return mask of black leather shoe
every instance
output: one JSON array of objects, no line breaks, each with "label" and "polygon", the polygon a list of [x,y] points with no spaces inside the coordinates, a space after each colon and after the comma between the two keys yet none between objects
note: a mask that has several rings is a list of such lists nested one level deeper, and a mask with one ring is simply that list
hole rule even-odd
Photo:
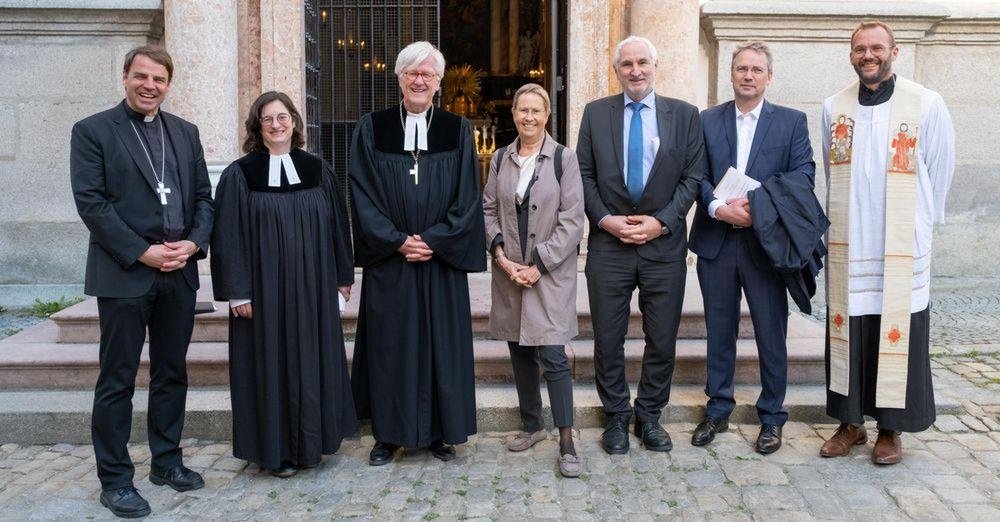
[{"label": "black leather shoe", "polygon": [[456,452],[454,446],[445,444],[440,440],[433,441],[429,449],[434,457],[445,462],[453,460],[456,456]]},{"label": "black leather shoe", "polygon": [[656,422],[643,422],[637,421],[635,425],[635,435],[640,438],[644,447],[648,450],[660,452],[669,452],[672,448],[672,442],[668,433]]},{"label": "black leather shoe", "polygon": [[127,486],[111,490],[102,491],[100,498],[101,504],[106,507],[116,516],[122,518],[138,518],[146,516],[151,513],[151,509],[147,501],[139,494],[137,489],[131,486]]},{"label": "black leather shoe", "polygon": [[288,461],[280,463],[282,464],[276,469],[269,470],[270,474],[276,477],[283,478],[288,478],[293,476],[298,473],[299,467]]},{"label": "black leather shoe", "polygon": [[781,426],[770,424],[762,424],[754,449],[761,454],[769,454],[778,450],[781,446],[782,442],[781,438],[782,430]]},{"label": "black leather shoe", "polygon": [[149,480],[155,485],[167,485],[179,492],[194,490],[204,487],[204,481],[201,475],[194,471],[182,465],[166,470],[150,469]]},{"label": "black leather shoe", "polygon": [[722,433],[728,431],[728,419],[717,419],[708,415],[702,422],[698,424],[693,433],[691,443],[695,446],[703,446],[713,441],[717,433]]},{"label": "black leather shoe", "polygon": [[616,416],[609,419],[606,424],[601,440],[602,448],[609,454],[627,454],[629,450],[628,416]]},{"label": "black leather shoe", "polygon": [[387,464],[393,461],[395,452],[399,449],[398,445],[380,442],[377,441],[370,453],[369,458],[369,464],[372,466],[379,466]]}]

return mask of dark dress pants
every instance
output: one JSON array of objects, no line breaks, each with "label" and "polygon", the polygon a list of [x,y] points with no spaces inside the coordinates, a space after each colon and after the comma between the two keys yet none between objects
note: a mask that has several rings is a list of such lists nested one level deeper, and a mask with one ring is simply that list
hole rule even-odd
[{"label": "dark dress pants", "polygon": [[543,426],[539,374],[539,365],[547,385],[554,425],[560,428],[573,426],[572,376],[564,345],[522,346],[515,342],[508,342],[524,432],[532,433],[541,430]]},{"label": "dark dress pants", "polygon": [[101,330],[100,353],[100,374],[96,385],[92,418],[92,436],[99,477],[104,490],[133,485],[134,467],[128,453],[127,444],[130,438],[132,418],[132,398],[147,327],[149,331],[150,380],[148,406],[148,436],[153,468],[166,470],[183,463],[179,444],[184,420],[187,380],[185,360],[194,322],[195,291],[191,289],[180,271],[158,274],[151,288],[145,295],[134,298],[97,298]]},{"label": "dark dress pants", "polygon": [[634,407],[637,420],[644,422],[658,422],[662,409],[668,402],[675,357],[677,335],[683,302],[687,268],[683,260],[664,262],[653,261],[643,258],[633,249],[618,251],[589,251],[586,266],[588,293],[595,335],[594,348],[595,381],[606,415],[631,417],[630,391],[625,374],[624,342],[627,333],[632,292],[639,287],[639,307],[642,314],[645,343],[641,373]]},{"label": "dark dress pants", "polygon": [[718,255],[712,260],[700,258],[696,267],[703,296],[707,331],[707,379],[705,393],[709,398],[706,410],[707,415],[720,419],[727,419],[734,409],[734,376],[736,364],[736,348],[740,318],[741,287],[746,295],[754,329],[759,361],[761,391],[756,404],[758,416],[762,423],[782,426],[787,420],[788,415],[783,406],[787,383],[787,353],[786,340],[788,317],[788,300],[784,284],[777,272],[771,267],[750,228],[735,228],[729,231]]}]

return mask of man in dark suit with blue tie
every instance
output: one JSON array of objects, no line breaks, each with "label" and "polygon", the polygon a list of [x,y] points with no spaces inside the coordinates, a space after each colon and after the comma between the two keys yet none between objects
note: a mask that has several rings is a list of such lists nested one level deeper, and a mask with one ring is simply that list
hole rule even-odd
[{"label": "man in dark suit with blue tie", "polygon": [[[577,150],[585,195],[585,206],[590,225],[586,274],[595,338],[594,352],[596,384],[607,418],[601,446],[610,454],[623,454],[629,451],[628,422],[635,411],[635,432],[647,450],[668,451],[673,447],[669,436],[659,423],[660,414],[668,401],[686,277],[686,216],[697,194],[704,169],[704,145],[698,109],[686,102],[657,95],[652,90],[658,54],[646,38],[630,36],[616,46],[613,65],[624,92],[588,103],[582,119]],[[642,371],[633,408],[625,375],[624,342],[628,326],[631,295],[638,287],[645,342]]]},{"label": "man in dark suit with blue tie", "polygon": [[774,175],[807,177],[812,184],[815,168],[805,113],[766,102],[764,93],[772,78],[772,55],[767,45],[761,42],[751,42],[738,47],[733,53],[731,76],[735,99],[704,111],[702,118],[708,161],[708,174],[703,178],[690,240],[690,248],[698,257],[697,271],[703,296],[707,330],[707,376],[706,393],[709,397],[705,419],[697,426],[691,444],[702,446],[712,441],[716,434],[728,429],[728,418],[735,405],[733,383],[736,359],[736,345],[740,315],[741,288],[746,295],[754,328],[760,364],[761,392],[756,405],[762,425],[755,446],[757,453],[768,454],[780,449],[782,427],[788,416],[783,407],[787,378],[786,340],[788,305],[785,286],[754,234],[747,197],[717,198],[712,192],[730,168],[761,182]]},{"label": "man in dark suit with blue tie", "polygon": [[184,466],[179,445],[183,424],[187,386],[186,355],[192,333],[196,291],[199,285],[196,261],[206,256],[213,223],[211,188],[197,128],[192,123],[159,110],[172,80],[173,61],[161,47],[145,46],[132,49],[125,57],[122,78],[126,98],[116,106],[77,122],[71,131],[70,180],[79,214],[90,233],[84,293],[97,297],[100,326],[100,373],[96,384],[92,418],[92,435],[99,478],[102,484],[101,503],[119,517],[137,518],[150,514],[150,507],[133,485],[134,467],[126,448],[131,430],[133,393],[143,345],[148,329],[150,372],[148,415],[148,435],[151,457],[149,481],[183,492],[204,487],[203,477]]}]

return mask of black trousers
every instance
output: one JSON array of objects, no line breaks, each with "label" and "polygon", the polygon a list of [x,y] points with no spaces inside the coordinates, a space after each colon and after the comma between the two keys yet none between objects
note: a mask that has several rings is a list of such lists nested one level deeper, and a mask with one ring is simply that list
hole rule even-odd
[{"label": "black trousers", "polygon": [[508,342],[518,397],[523,430],[527,432],[535,432],[543,428],[539,373],[539,365],[547,385],[554,425],[560,428],[573,426],[572,374],[564,345],[522,346],[515,342]]},{"label": "black trousers", "polygon": [[98,473],[103,489],[108,490],[133,485],[134,467],[127,450],[131,432],[132,402],[140,357],[148,326],[149,336],[150,378],[148,408],[148,437],[153,469],[168,469],[183,463],[179,446],[184,418],[187,387],[186,354],[192,333],[196,292],[190,288],[180,271],[159,274],[146,295],[134,298],[97,298],[101,330],[100,353],[100,374],[96,384],[91,427]]},{"label": "black trousers", "polygon": [[[910,321],[905,408],[876,408],[875,403],[881,315],[849,316],[850,338],[849,342],[850,360],[849,395],[844,396],[827,389],[827,414],[843,423],[863,424],[865,415],[875,419],[880,427],[902,432],[920,432],[931,426],[936,419],[935,403],[929,353],[929,308],[911,314]],[[826,345],[827,386],[829,384],[829,339]]]},{"label": "black trousers", "polygon": [[709,397],[705,413],[717,419],[727,419],[735,408],[734,391],[734,377],[736,365],[736,349],[740,316],[741,287],[746,295],[754,329],[759,361],[761,392],[756,403],[757,415],[763,424],[784,425],[789,414],[782,408],[787,386],[787,353],[786,340],[788,317],[788,299],[783,281],[767,260],[755,256],[751,248],[759,246],[751,228],[730,230],[717,257],[711,260],[699,257],[697,264],[697,271],[703,296],[707,331],[707,376],[705,393]]},{"label": "black trousers", "polygon": [[658,422],[662,409],[668,403],[676,349],[676,341],[682,308],[687,269],[685,261],[660,262],[643,259],[635,250],[613,251],[592,251],[588,253],[586,270],[589,300],[595,334],[594,362],[596,386],[607,416],[631,416],[630,391],[625,375],[624,343],[628,326],[631,296],[635,289],[639,288],[639,306],[642,314],[645,343],[641,375],[638,385],[634,408],[638,420],[644,422]]}]

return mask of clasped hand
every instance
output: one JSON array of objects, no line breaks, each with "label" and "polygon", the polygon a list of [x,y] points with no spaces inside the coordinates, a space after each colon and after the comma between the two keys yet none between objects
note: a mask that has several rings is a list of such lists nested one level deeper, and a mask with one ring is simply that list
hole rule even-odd
[{"label": "clasped hand", "polygon": [[404,255],[407,262],[421,262],[430,260],[433,255],[433,250],[421,239],[420,235],[407,236],[403,244],[397,250]]},{"label": "clasped hand", "polygon": [[601,223],[601,227],[617,237],[624,243],[641,245],[658,237],[662,234],[663,224],[656,218],[648,215],[620,216],[611,215],[605,218]]},{"label": "clasped hand", "polygon": [[146,265],[164,272],[170,272],[184,267],[190,256],[197,252],[199,248],[196,244],[189,240],[182,240],[175,242],[165,242],[161,244],[153,244],[140,256],[139,261]]},{"label": "clasped hand", "polygon": [[539,280],[541,274],[537,267],[523,265],[512,261],[506,258],[502,250],[498,249],[496,261],[501,269],[511,281],[520,286],[527,288],[532,288],[535,283]]},{"label": "clasped hand", "polygon": [[750,214],[748,198],[744,197],[727,199],[725,205],[719,206],[716,210],[716,218],[723,221],[739,227],[748,227],[752,226],[752,219]]}]

